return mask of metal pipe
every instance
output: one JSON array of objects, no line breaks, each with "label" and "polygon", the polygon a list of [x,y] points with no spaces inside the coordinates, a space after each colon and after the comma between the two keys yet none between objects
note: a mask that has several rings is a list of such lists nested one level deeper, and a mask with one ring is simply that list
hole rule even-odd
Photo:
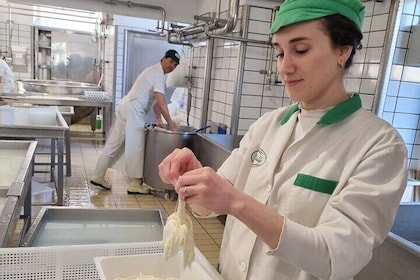
[{"label": "metal pipe", "polygon": [[209,100],[211,84],[211,79],[212,65],[213,57],[214,39],[210,38],[207,41],[207,50],[205,68],[206,69],[205,73],[203,91],[203,104],[201,120],[201,127],[206,125],[207,124],[209,107]]},{"label": "metal pipe", "polygon": [[192,71],[193,67],[192,63],[193,63],[194,52],[194,48],[193,45],[190,49],[190,62],[189,71],[187,79],[188,79],[187,90],[187,125],[190,126],[189,118],[192,105]]},{"label": "metal pipe", "polygon": [[[231,121],[230,128],[230,134],[234,135],[238,135],[239,124],[242,92],[243,88],[244,69],[244,65],[247,43],[242,41],[239,48],[239,58],[237,62],[237,75],[235,87],[235,95],[233,100]],[[250,7],[248,6],[245,17],[248,19],[250,15]],[[247,23],[244,27],[244,34],[247,34],[249,27]]]},{"label": "metal pipe", "polygon": [[388,77],[390,70],[388,70],[392,65],[392,59],[389,59],[391,52],[395,51],[396,39],[396,35],[394,38],[392,34],[398,34],[399,25],[399,21],[397,21],[399,7],[400,5],[400,0],[391,1],[393,4],[389,16],[392,20],[388,20],[386,30],[393,30],[393,32],[387,32],[385,36],[384,45],[384,50],[381,57],[381,61],[379,70],[378,79],[376,90],[374,96],[372,107],[372,111],[375,115],[382,111],[383,103],[385,102],[386,94],[386,90],[388,83]]},{"label": "metal pipe", "polygon": [[166,12],[164,8],[163,7],[145,4],[135,3],[130,1],[112,0],[105,0],[103,2],[106,4],[116,5],[114,4],[126,5],[130,8],[131,7],[137,7],[149,9],[157,10],[161,12],[162,14],[162,27],[158,26],[160,25],[158,23],[157,29],[162,31],[160,32],[163,33],[164,31],[164,24],[166,21]]},{"label": "metal pipe", "polygon": [[234,37],[219,35],[214,35],[206,32],[206,36],[210,37],[211,38],[221,39],[235,41],[243,42],[247,43],[251,43],[267,45],[271,45],[271,41],[269,40],[265,41],[261,40],[248,39],[246,38]]},{"label": "metal pipe", "polygon": [[214,23],[216,23],[220,20],[221,8],[221,0],[216,0],[216,15],[215,13]]},{"label": "metal pipe", "polygon": [[[274,79],[276,82],[278,78],[277,76],[276,78],[277,74],[278,73],[274,73],[273,68],[274,63],[273,62],[272,60],[274,55],[274,48],[272,47],[269,48],[268,59],[267,58],[269,67],[268,65],[269,71],[268,69],[269,81],[268,85],[269,87],[272,83],[272,78],[273,72],[275,76],[276,75]],[[275,19],[277,11],[280,9],[280,6],[277,6],[273,8],[271,16],[271,23],[273,23]],[[270,41],[270,45],[271,47],[271,43]]]},{"label": "metal pipe", "polygon": [[227,33],[233,30],[236,26],[238,16],[239,8],[239,0],[230,0],[229,16],[225,25],[225,26],[220,29],[217,29],[213,31],[212,30],[212,34],[222,34]]},{"label": "metal pipe", "polygon": [[[220,20],[218,14],[212,24],[205,22],[198,23],[191,26],[186,27],[179,29],[171,33],[176,33],[184,40],[188,40],[187,36],[190,36],[202,34],[206,32],[212,32],[212,35],[222,34],[227,33],[233,30],[236,26],[239,8],[239,0],[230,0],[229,16],[224,26],[220,28],[219,26]],[[218,1],[216,9],[220,10],[220,0]],[[220,14],[220,11],[217,12]]]}]

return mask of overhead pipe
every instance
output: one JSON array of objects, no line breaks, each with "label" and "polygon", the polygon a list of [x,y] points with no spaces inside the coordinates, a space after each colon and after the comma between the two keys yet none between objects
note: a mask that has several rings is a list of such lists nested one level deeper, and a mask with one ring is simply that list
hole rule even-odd
[{"label": "overhead pipe", "polygon": [[[230,0],[229,16],[224,27],[215,30],[210,32],[212,35],[223,34],[233,31],[236,26],[239,10],[239,0]],[[220,8],[220,3],[219,5],[219,10]]]},{"label": "overhead pipe", "polygon": [[114,4],[126,5],[130,8],[132,7],[136,7],[150,9],[156,10],[161,12],[162,14],[162,20],[161,18],[162,23],[162,27],[160,27],[160,22],[158,21],[157,27],[156,27],[159,32],[160,29],[160,33],[163,34],[164,32],[164,25],[166,21],[166,12],[164,8],[163,7],[145,4],[135,3],[130,1],[112,0],[106,0],[102,1],[106,4],[116,5]]},{"label": "overhead pipe", "polygon": [[[211,35],[215,35],[222,34],[230,32],[235,28],[237,21],[239,9],[239,0],[230,0],[229,17],[225,20],[220,20],[220,6],[221,0],[217,0],[216,10],[216,14],[214,19],[210,23],[206,21],[197,23],[191,26],[188,26],[174,31],[170,29],[169,33],[178,35],[177,41],[186,41],[193,40],[201,36],[206,35],[208,39],[207,32]],[[226,23],[222,26],[220,26],[222,21]],[[200,17],[197,18],[200,19]]]}]

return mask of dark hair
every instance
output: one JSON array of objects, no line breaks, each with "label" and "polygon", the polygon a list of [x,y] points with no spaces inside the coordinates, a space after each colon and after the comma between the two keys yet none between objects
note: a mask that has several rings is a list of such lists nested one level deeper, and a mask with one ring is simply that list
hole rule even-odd
[{"label": "dark hair", "polygon": [[363,37],[363,36],[354,22],[343,16],[338,14],[328,16],[324,17],[321,21],[327,32],[328,33],[332,43],[335,46],[344,46],[349,45],[353,47],[352,52],[346,62],[344,66],[345,70],[351,66],[356,49],[360,49],[361,45],[360,43]]}]

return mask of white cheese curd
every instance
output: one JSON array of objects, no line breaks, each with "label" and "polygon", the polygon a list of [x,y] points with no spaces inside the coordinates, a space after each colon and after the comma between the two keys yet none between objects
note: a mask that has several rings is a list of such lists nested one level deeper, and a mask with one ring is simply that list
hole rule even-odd
[{"label": "white cheese curd", "polygon": [[190,267],[194,259],[194,244],[193,227],[191,218],[185,212],[185,201],[178,199],[178,203],[176,211],[168,217],[167,221],[163,230],[163,242],[164,256],[167,258],[174,256],[182,248],[184,255],[184,270],[187,266]]}]

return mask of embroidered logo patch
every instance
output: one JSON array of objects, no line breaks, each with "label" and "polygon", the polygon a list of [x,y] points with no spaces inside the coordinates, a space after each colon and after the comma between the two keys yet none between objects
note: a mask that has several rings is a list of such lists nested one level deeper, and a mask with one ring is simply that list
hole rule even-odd
[{"label": "embroidered logo patch", "polygon": [[252,153],[251,156],[252,166],[259,166],[263,165],[266,161],[267,160],[267,156],[265,152],[260,148],[259,150]]}]

